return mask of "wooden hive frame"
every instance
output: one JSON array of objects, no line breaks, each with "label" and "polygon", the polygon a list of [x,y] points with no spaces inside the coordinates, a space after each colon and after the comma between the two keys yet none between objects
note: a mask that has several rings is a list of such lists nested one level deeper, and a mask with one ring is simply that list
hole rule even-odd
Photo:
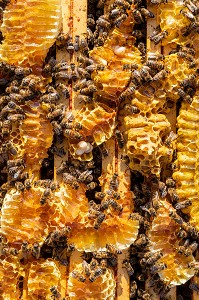
[{"label": "wooden hive frame", "polygon": [[[62,29],[65,33],[69,32],[73,38],[77,35],[83,36],[82,35],[86,34],[87,20],[87,1],[85,0],[78,1],[72,0],[61,0],[62,4]],[[103,159],[102,166],[102,172],[118,172],[119,176],[124,176],[125,181],[130,189],[130,171],[126,169],[124,165],[120,160],[120,150],[118,150],[117,144],[114,138],[112,138],[105,144],[108,150],[110,155],[106,158]],[[118,256],[117,279],[117,285],[116,300],[125,300],[129,299],[130,280],[126,270],[122,266],[122,261],[129,256],[129,250],[125,250],[122,255]],[[147,52],[155,52],[163,54],[168,54],[170,50],[169,46],[162,47],[159,43],[156,47],[149,39],[152,32],[159,22],[157,14],[157,10],[156,6],[148,6],[148,9],[154,13],[155,17],[154,19],[148,19],[147,24],[147,39],[146,44]],[[68,271],[73,270],[75,265],[82,261],[80,252],[75,251],[70,258],[70,266]],[[166,115],[171,125],[172,130],[176,132],[176,104],[175,107]],[[74,101],[75,93],[71,86],[71,98],[69,101],[69,107],[76,110],[80,108],[78,104]],[[61,61],[64,59],[70,60],[69,54],[64,50],[57,50],[57,60]],[[174,300],[178,299],[177,288],[173,287],[167,295],[168,299]],[[144,288],[150,292],[152,300],[158,300],[161,298],[148,286],[148,279]],[[191,300],[195,300],[199,299],[199,294],[193,291]],[[55,169],[60,163],[60,158],[55,155]],[[105,3],[105,11],[111,1],[111,0],[107,0]],[[67,287],[67,276],[64,277],[63,282]],[[62,296],[66,296],[67,294],[65,288],[62,291]],[[192,281],[198,282],[197,277]],[[124,189],[124,184],[120,186]],[[73,60],[77,58],[74,56]],[[56,176],[56,170],[55,172],[55,178]]]}]

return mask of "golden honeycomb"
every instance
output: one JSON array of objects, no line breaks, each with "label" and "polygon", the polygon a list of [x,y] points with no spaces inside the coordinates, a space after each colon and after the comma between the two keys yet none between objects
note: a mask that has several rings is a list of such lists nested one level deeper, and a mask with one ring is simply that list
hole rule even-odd
[{"label": "golden honeycomb", "polygon": [[187,200],[191,200],[192,204],[183,211],[190,215],[190,223],[196,227],[199,231],[199,223],[198,200],[198,133],[199,111],[199,93],[198,90],[193,98],[193,102],[191,104],[185,103],[182,104],[179,115],[177,119],[178,132],[177,149],[177,161],[176,159],[177,170],[173,173],[173,177],[176,182],[176,190],[179,197],[179,201]]},{"label": "golden honeycomb", "polygon": [[20,290],[18,289],[19,273],[19,259],[13,255],[9,255],[9,256],[2,258],[1,257],[0,268],[0,298],[1,300],[8,299],[18,300],[20,297]]},{"label": "golden honeycomb", "polygon": [[[73,275],[72,272],[69,274],[68,287],[69,298],[72,300],[72,299],[91,300],[98,299],[109,300],[113,300],[115,299],[116,287],[116,280],[115,282],[113,271],[109,269],[106,269],[105,273],[97,278],[94,282],[90,282],[88,278],[88,276],[85,282],[81,282],[76,279]],[[77,264],[74,271],[75,271],[84,276],[85,276],[84,268],[83,268],[82,264]]]},{"label": "golden honeycomb", "polygon": [[31,300],[44,299],[49,299],[49,300],[53,297],[50,289],[53,287],[56,287],[57,291],[60,292],[60,286],[61,274],[59,270],[58,263],[54,261],[51,259],[47,259],[45,260],[35,261],[31,263],[28,276],[28,281],[27,285],[28,291],[28,295],[27,299]]},{"label": "golden honeycomb", "polygon": [[158,13],[160,20],[160,26],[162,31],[168,30],[168,34],[162,41],[162,45],[164,46],[169,44],[170,43],[176,43],[180,44],[184,42],[186,38],[182,36],[182,30],[187,26],[191,23],[190,22],[181,12],[181,10],[185,9],[184,5],[183,5],[182,1],[173,1],[165,4],[161,4],[158,9]]},{"label": "golden honeycomb", "polygon": [[59,32],[61,8],[60,0],[46,1],[16,0],[18,1],[10,1],[5,10],[3,16],[3,22],[1,28],[4,40],[0,48],[0,59],[13,65],[30,66],[36,73],[41,72],[41,68],[49,48],[52,46]]},{"label": "golden honeycomb", "polygon": [[180,225],[175,222],[169,215],[170,212],[174,211],[170,203],[165,200],[161,200],[159,203],[159,208],[157,211],[157,215],[152,222],[151,228],[148,234],[150,241],[149,247],[152,253],[160,252],[164,255],[158,260],[158,263],[164,263],[168,266],[163,270],[158,272],[159,276],[165,282],[171,286],[180,285],[184,283],[190,279],[194,275],[195,271],[187,266],[188,264],[195,261],[194,257],[191,255],[187,257],[177,252],[181,241],[181,239],[177,237],[177,234],[180,229]]},{"label": "golden honeycomb", "polygon": [[140,116],[135,115],[129,116],[124,117],[124,126],[126,131],[127,139],[126,149],[126,153],[129,157],[130,161],[129,165],[131,169],[136,170],[146,175],[151,173],[160,176],[161,167],[162,163],[171,161],[173,152],[172,147],[168,147],[163,143],[162,138],[170,132],[170,124],[164,114],[152,114],[149,118],[139,115]]}]

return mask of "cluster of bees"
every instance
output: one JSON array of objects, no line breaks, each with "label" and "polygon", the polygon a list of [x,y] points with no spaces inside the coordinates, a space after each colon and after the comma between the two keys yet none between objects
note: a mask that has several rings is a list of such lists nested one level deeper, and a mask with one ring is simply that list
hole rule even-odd
[{"label": "cluster of bees", "polygon": [[[177,254],[190,260],[186,267],[198,275],[199,266],[195,259],[198,247],[199,232],[189,221],[190,217],[183,210],[192,206],[192,201],[188,199],[181,200],[176,191],[176,183],[172,178],[172,171],[176,169],[176,153],[173,149],[178,136],[172,131],[162,137],[163,144],[171,150],[172,158],[166,161],[166,177],[160,169],[159,174],[146,174],[144,170],[133,168],[133,160],[126,147],[128,136],[121,123],[124,114],[138,119],[143,114],[142,107],[132,102],[142,90],[148,86],[154,95],[174,73],[166,66],[164,54],[147,54],[145,45],[147,20],[155,17],[143,0],[115,0],[105,9],[106,0],[88,2],[87,34],[83,37],[76,35],[73,39],[70,33],[61,33],[56,39],[56,48],[67,52],[72,62],[56,60],[54,54],[55,44],[50,50],[42,67],[42,75],[35,75],[34,70],[29,67],[15,66],[5,62],[0,62],[0,128],[1,132],[0,161],[1,172],[0,177],[0,207],[6,207],[5,198],[13,188],[20,193],[36,188],[44,188],[40,200],[40,205],[44,207],[63,184],[70,186],[74,192],[78,192],[83,186],[88,200],[86,215],[97,232],[110,214],[121,219],[125,208],[122,204],[122,194],[119,189],[120,175],[114,173],[101,184],[102,160],[110,154],[106,146],[106,138],[99,142],[95,141],[93,135],[99,130],[105,131],[105,125],[97,125],[97,112],[95,123],[88,126],[90,114],[81,116],[81,111],[75,112],[66,105],[66,101],[71,101],[71,87],[76,95],[74,101],[92,113],[103,109],[105,113],[111,112],[107,122],[113,122],[113,128],[110,136],[115,138],[119,151],[123,153],[120,158],[122,162],[131,167],[131,190],[135,196],[132,202],[133,212],[128,214],[129,220],[139,221],[139,231],[136,239],[130,249],[130,257],[123,260],[122,266],[127,272],[130,278],[130,299],[151,299],[150,293],[145,290],[145,282],[149,277],[149,285],[165,300],[172,284],[161,275],[169,266],[164,260],[165,250],[151,251],[149,233],[158,214],[161,203],[165,198],[173,205],[168,217],[180,228],[176,235],[179,242],[175,250]],[[36,260],[52,258],[60,264],[68,266],[70,257],[76,245],[68,241],[72,225],[52,231],[42,243],[36,242],[32,245],[27,241],[21,241],[20,245],[10,244],[2,233],[0,240],[0,255],[5,262],[10,257],[17,257],[23,266]],[[188,76],[178,81],[174,89],[175,97],[160,99],[157,110],[159,115],[167,111],[179,100],[179,104],[183,102],[191,105],[198,89],[198,61],[196,50],[189,43],[175,46],[169,54],[186,63],[190,71]],[[93,252],[83,252],[82,257],[83,261],[81,270],[75,269],[70,272],[69,279],[82,284],[97,283],[100,278],[105,278],[109,270],[117,273],[117,257],[122,254],[122,250],[114,244],[108,242],[104,248]],[[28,166],[28,152],[34,151],[34,146],[24,146],[20,139],[20,134],[23,134],[22,124],[32,118],[31,105],[43,111],[38,120],[35,112],[35,123],[43,122],[52,129],[49,145],[41,149],[42,161],[38,159],[39,173],[31,171],[32,165]],[[106,53],[110,48],[115,53],[120,69],[128,75],[123,90],[114,95],[105,90],[106,76],[112,72]],[[199,32],[199,6],[196,0],[183,0],[184,8],[179,12],[190,22],[182,29],[181,36],[189,38],[191,31]],[[136,62],[124,56],[129,44],[117,46],[114,33],[122,37],[126,29],[127,42],[139,52]],[[156,46],[169,37],[169,31],[158,26],[150,36],[150,39]],[[47,292],[52,299],[62,299],[59,286],[52,284]],[[56,168],[56,177],[61,179],[60,183],[53,181],[53,155],[58,156],[61,162]],[[157,7],[168,4],[163,0],[150,0],[147,5]],[[196,283],[190,283],[188,288],[198,292],[199,288]],[[4,10],[9,1],[1,1],[0,6]],[[70,150],[71,143],[75,149],[75,156]],[[144,112],[145,120],[150,115]],[[44,141],[38,137],[38,144]],[[77,290],[76,300],[80,297]],[[71,287],[71,296],[75,293]],[[69,156],[65,158],[69,148]],[[116,289],[113,282],[111,288]],[[103,190],[105,183],[108,188]],[[165,160],[162,165],[165,169]],[[49,133],[44,133],[46,138]]]}]

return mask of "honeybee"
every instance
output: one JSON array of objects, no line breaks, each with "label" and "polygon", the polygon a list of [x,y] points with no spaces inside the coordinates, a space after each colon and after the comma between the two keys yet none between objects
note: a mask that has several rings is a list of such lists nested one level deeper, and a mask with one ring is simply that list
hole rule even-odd
[{"label": "honeybee", "polygon": [[61,43],[64,47],[67,43],[67,42],[71,40],[72,38],[72,36],[68,33],[61,33],[57,36],[56,40],[58,43],[58,45],[60,45],[59,43]]},{"label": "honeybee", "polygon": [[147,9],[143,7],[139,9],[141,10],[140,11],[143,17],[144,15],[145,19],[150,18],[154,18],[154,14],[150,11]]},{"label": "honeybee", "polygon": [[57,89],[61,91],[61,92],[64,96],[67,100],[70,96],[70,93],[68,88],[65,84],[61,83],[57,83],[56,86]]},{"label": "honeybee", "polygon": [[12,85],[8,86],[5,90],[5,91],[7,94],[14,93],[19,93],[19,87],[14,85]]},{"label": "honeybee", "polygon": [[168,178],[167,177],[166,182],[167,187],[173,187],[174,188],[176,184],[175,185],[175,181],[171,178]]},{"label": "honeybee", "polygon": [[86,280],[86,279],[83,275],[76,271],[72,271],[72,274],[73,278],[74,278],[81,282],[85,282]]},{"label": "honeybee", "polygon": [[24,185],[25,189],[29,190],[32,186],[31,181],[30,179],[26,179],[24,182]]},{"label": "honeybee", "polygon": [[143,80],[147,82],[149,82],[153,80],[152,76],[150,74],[150,68],[147,66],[143,66],[140,70],[140,74]]},{"label": "honeybee", "polygon": [[188,235],[186,231],[181,229],[177,234],[177,237],[181,238],[184,239],[182,238],[187,238]]},{"label": "honeybee", "polygon": [[156,5],[157,4],[166,3],[169,1],[167,0],[150,0],[151,4],[155,4]]},{"label": "honeybee", "polygon": [[80,90],[80,94],[83,95],[90,95],[92,93],[97,91],[97,89],[95,85],[89,85],[89,86]]},{"label": "honeybee", "polygon": [[40,200],[40,204],[43,205],[45,204],[48,197],[50,196],[51,190],[50,188],[46,188],[43,193]]},{"label": "honeybee", "polygon": [[106,193],[115,199],[118,200],[121,198],[119,193],[114,191],[115,190],[110,189],[112,190],[107,190]]},{"label": "honeybee", "polygon": [[111,180],[110,179],[110,183],[109,186],[110,184],[110,189],[117,189],[118,187],[118,181],[117,177],[118,179],[118,174],[116,173],[114,173]]},{"label": "honeybee", "polygon": [[101,15],[96,22],[96,23],[99,27],[106,28],[104,29],[109,30],[111,27],[111,25],[109,21],[108,20],[107,16],[105,15]]},{"label": "honeybee", "polygon": [[52,121],[51,123],[53,127],[53,129],[56,135],[61,135],[63,132],[61,125],[57,123],[59,122],[56,121]]},{"label": "honeybee", "polygon": [[124,109],[130,114],[138,114],[140,111],[135,105],[125,104]]},{"label": "honeybee", "polygon": [[135,38],[140,39],[144,37],[145,35],[144,31],[142,30],[134,30],[133,29],[132,34]]},{"label": "honeybee", "polygon": [[25,119],[25,115],[21,114],[12,114],[10,115],[6,118],[10,121],[16,123],[14,122],[18,122],[21,121]]},{"label": "honeybee", "polygon": [[6,96],[1,96],[0,99],[0,105],[4,105],[8,103],[11,99],[10,96],[4,95]]},{"label": "honeybee", "polygon": [[164,68],[164,64],[156,61],[150,60],[149,59],[146,63],[147,66],[151,68],[159,71],[163,69]]},{"label": "honeybee", "polygon": [[25,188],[24,184],[22,182],[18,181],[16,183],[15,181],[15,186],[17,191],[21,192],[22,191],[23,192]]},{"label": "honeybee", "polygon": [[197,20],[193,22],[187,26],[182,29],[182,34],[183,36],[187,36],[194,30],[199,27],[199,23]]},{"label": "honeybee", "polygon": [[150,40],[154,42],[156,46],[158,44],[162,41],[163,37],[164,38],[168,35],[168,31],[167,30],[163,31],[157,34],[158,35],[150,36]]},{"label": "honeybee", "polygon": [[109,154],[108,150],[105,146],[105,143],[103,143],[97,147],[99,148],[99,149],[104,158],[108,156]]},{"label": "honeybee", "polygon": [[144,246],[148,243],[148,239],[145,234],[141,234],[139,235],[138,236],[138,237],[134,243],[134,244],[136,247],[140,247]]},{"label": "honeybee", "polygon": [[40,258],[40,254],[41,248],[38,243],[34,243],[32,248],[32,252],[33,258],[34,256],[37,260],[38,259]]},{"label": "honeybee", "polygon": [[194,61],[194,59],[192,55],[188,54],[188,53],[183,51],[179,51],[178,53],[177,51],[177,55],[182,58],[184,58],[189,61],[192,62]]},{"label": "honeybee", "polygon": [[72,188],[76,190],[79,188],[79,185],[75,177],[68,173],[63,173],[63,180],[64,182],[69,184],[69,186],[70,184]]},{"label": "honeybee", "polygon": [[105,218],[105,214],[101,213],[97,216],[97,218],[94,224],[94,229],[99,229],[101,225]]},{"label": "honeybee", "polygon": [[134,274],[134,270],[129,260],[125,259],[124,261],[123,259],[122,266],[122,267],[126,269],[129,276],[132,276]]},{"label": "honeybee", "polygon": [[174,207],[176,210],[180,210],[188,207],[192,205],[192,201],[190,200],[184,200],[186,201],[178,202],[178,203],[174,205]]},{"label": "honeybee", "polygon": [[137,284],[135,280],[131,282],[130,287],[130,298],[135,298],[137,293]]},{"label": "honeybee", "polygon": [[119,148],[123,148],[124,144],[124,139],[122,134],[118,129],[117,131],[116,129],[115,134]]},{"label": "honeybee", "polygon": [[88,183],[86,186],[88,191],[90,191],[96,188],[97,187],[97,183],[92,181],[93,182]]},{"label": "honeybee", "polygon": [[91,175],[93,171],[91,170],[87,170],[83,172],[82,172],[78,179],[79,179],[80,182],[85,182],[87,183],[92,182],[93,178],[93,175]]},{"label": "honeybee", "polygon": [[184,254],[186,257],[187,257],[193,254],[198,248],[198,243],[195,241],[192,243],[185,249]]},{"label": "honeybee", "polygon": [[109,200],[102,200],[101,204],[100,205],[100,210],[103,211],[107,209],[108,209],[109,205]]},{"label": "honeybee", "polygon": [[165,139],[164,144],[169,147],[173,141],[177,139],[178,135],[176,134],[172,131],[168,134],[170,135]]},{"label": "honeybee", "polygon": [[133,16],[136,24],[139,24],[144,23],[144,20],[141,13],[138,9],[134,9],[136,10],[133,10]]},{"label": "honeybee", "polygon": [[115,245],[111,244],[106,244],[106,249],[111,253],[115,255],[118,255],[122,254],[122,251],[118,249]]},{"label": "honeybee", "polygon": [[186,17],[188,19],[193,22],[196,20],[194,15],[189,11],[182,9],[181,8],[180,13]]},{"label": "honeybee", "polygon": [[31,74],[32,73],[32,69],[27,67],[16,67],[14,71],[15,72],[15,76],[20,78]]},{"label": "honeybee", "polygon": [[100,276],[104,274],[105,270],[100,266],[99,266],[93,271],[92,271],[89,277],[89,281],[93,282]]},{"label": "honeybee", "polygon": [[5,147],[10,153],[11,154],[15,156],[15,154],[16,156],[18,152],[16,147],[13,145],[11,141],[9,141],[4,144],[2,144],[2,148],[4,145]]},{"label": "honeybee", "polygon": [[58,93],[56,92],[52,93],[49,93],[40,97],[40,101],[46,103],[53,103],[55,104],[59,98],[60,98]]},{"label": "honeybee", "polygon": [[123,14],[120,15],[122,16],[118,16],[114,21],[113,24],[117,27],[119,28],[121,25],[127,18],[128,17],[127,14],[123,13]]},{"label": "honeybee", "polygon": [[14,102],[13,101],[9,101],[7,106],[11,109],[13,109],[17,111],[15,112],[22,113],[23,113],[23,109],[18,105]]},{"label": "honeybee", "polygon": [[54,154],[55,154],[60,157],[64,157],[64,156],[66,153],[64,149],[64,147],[60,147],[60,148],[55,145],[54,146],[50,148],[50,152]]},{"label": "honeybee", "polygon": [[21,171],[23,171],[25,167],[22,165],[18,166],[9,167],[8,174],[12,176],[14,178],[15,178],[15,174],[18,174],[19,171],[23,172]]},{"label": "honeybee", "polygon": [[154,264],[151,268],[150,266],[150,270],[151,274],[157,273],[167,268],[167,265],[164,263],[156,264],[158,263]]},{"label": "honeybee", "polygon": [[52,286],[50,289],[50,290],[52,294],[51,298],[52,296],[54,300],[58,299],[61,300],[61,298],[62,300],[61,295],[56,286]]},{"label": "honeybee", "polygon": [[88,14],[87,21],[87,27],[93,29],[94,29],[95,25],[95,23],[94,16],[92,14]]},{"label": "honeybee", "polygon": [[102,192],[95,192],[95,198],[101,200],[105,197],[106,194]]},{"label": "honeybee", "polygon": [[177,214],[177,213],[173,211],[172,210],[169,214],[170,217],[178,224],[182,226],[184,222],[182,218],[178,215]]},{"label": "honeybee", "polygon": [[148,265],[152,265],[160,259],[163,255],[163,253],[161,252],[156,252],[155,254],[149,255],[151,256],[147,259],[146,260],[146,264]]},{"label": "honeybee", "polygon": [[9,120],[5,120],[2,122],[0,122],[0,125],[2,132],[3,135],[8,135],[10,132],[12,128],[11,123],[11,121]]},{"label": "honeybee", "polygon": [[126,10],[130,9],[130,5],[132,4],[132,1],[128,0],[127,1],[123,0],[115,0],[113,4],[113,6],[117,7],[115,6],[121,6]]},{"label": "honeybee", "polygon": [[172,202],[175,202],[179,200],[179,196],[178,196],[176,191],[175,188],[168,188],[168,193],[170,196]]},{"label": "honeybee", "polygon": [[27,241],[23,241],[21,245],[21,250],[22,258],[25,260],[27,260],[29,252],[30,252],[30,250],[28,246],[28,242]]},{"label": "honeybee", "polygon": [[68,169],[68,166],[66,161],[62,162],[60,166],[57,168],[56,173],[58,175],[64,172]]},{"label": "honeybee", "polygon": [[199,11],[199,8],[197,4],[198,4],[196,0],[196,2],[194,1],[188,0],[184,0],[183,3],[188,9],[188,10],[194,14],[195,15],[197,15]]},{"label": "honeybee", "polygon": [[141,225],[144,221],[144,218],[140,215],[137,213],[132,213],[129,215],[129,219],[136,220],[138,220]]},{"label": "honeybee", "polygon": [[51,112],[49,114],[48,112],[47,118],[51,120],[53,120],[59,117],[62,117],[63,115],[63,109],[59,108],[55,109]]},{"label": "honeybee", "polygon": [[186,93],[183,89],[179,88],[178,90],[177,88],[177,91],[180,97],[186,102],[190,104],[192,103],[192,99],[191,96]]},{"label": "honeybee", "polygon": [[80,50],[83,55],[88,56],[88,53],[89,49],[88,44],[86,40],[87,39],[82,38],[80,41]]}]

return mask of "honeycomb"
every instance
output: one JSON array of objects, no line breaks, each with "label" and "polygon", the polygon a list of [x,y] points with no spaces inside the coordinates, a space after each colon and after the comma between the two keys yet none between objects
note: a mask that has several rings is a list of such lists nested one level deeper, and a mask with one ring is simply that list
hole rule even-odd
[{"label": "honeycomb", "polygon": [[[59,32],[61,8],[60,0],[46,1],[36,1],[28,0],[26,1],[18,0],[16,1],[11,1],[4,10],[2,27],[1,28],[4,39],[0,49],[0,58],[4,61],[16,65],[31,67],[36,73],[40,73],[43,62],[49,49],[54,42]],[[42,14],[45,10],[45,16]]]},{"label": "honeycomb", "polygon": [[173,150],[165,145],[162,140],[163,136],[169,133],[170,129],[170,124],[166,119],[165,115],[161,114],[153,114],[148,118],[141,115],[137,117],[137,115],[129,116],[124,117],[124,123],[125,129],[127,133],[127,137],[126,152],[130,160],[130,164],[129,165],[131,169],[136,170],[146,175],[151,173],[159,176],[161,169],[161,165],[167,161],[171,161],[172,157]]},{"label": "honeycomb", "polygon": [[58,264],[54,261],[50,259],[46,259],[46,260],[35,261],[31,263],[29,271],[27,287],[28,289],[28,298],[26,299],[52,299],[52,294],[49,288],[56,287],[57,291],[60,292],[60,286],[61,274],[59,270]]},{"label": "honeycomb", "polygon": [[[72,271],[69,275],[68,286],[68,291],[70,299],[79,299],[86,300],[103,299],[108,300],[115,299],[116,285],[113,272],[109,269],[107,269],[105,273],[97,278],[94,282],[90,282],[87,277],[86,282],[80,282],[73,276]],[[73,270],[85,276],[84,268],[83,268],[82,264],[77,264],[75,270]]]},{"label": "honeycomb", "polygon": [[3,258],[1,258],[0,267],[0,298],[1,300],[6,299],[11,299],[16,300],[20,298],[20,290],[16,287],[18,287],[19,273],[19,262],[18,258],[12,255]]},{"label": "honeycomb", "polygon": [[178,132],[177,153],[177,161],[176,159],[177,170],[173,173],[173,177],[176,182],[176,190],[179,197],[179,201],[187,200],[191,200],[192,204],[182,211],[190,215],[190,223],[196,227],[199,231],[199,224],[198,220],[199,216],[198,211],[198,170],[197,166],[198,156],[198,132],[197,132],[199,117],[199,95],[198,90],[193,98],[193,102],[191,104],[185,103],[182,104],[179,115],[177,119]]},{"label": "honeycomb", "polygon": [[149,246],[152,253],[158,252],[158,251],[162,252],[163,256],[158,260],[158,264],[161,263],[165,263],[168,267],[158,273],[161,279],[171,286],[180,285],[184,283],[190,279],[194,274],[194,270],[188,267],[188,264],[194,262],[195,258],[191,255],[187,257],[183,255],[178,253],[177,250],[180,244],[180,240],[177,236],[177,233],[180,229],[180,225],[170,218],[169,214],[173,209],[171,205],[166,200],[162,200],[159,202],[160,206],[157,211],[157,215],[152,222],[151,230],[150,228],[149,232],[149,236],[150,242]]}]

